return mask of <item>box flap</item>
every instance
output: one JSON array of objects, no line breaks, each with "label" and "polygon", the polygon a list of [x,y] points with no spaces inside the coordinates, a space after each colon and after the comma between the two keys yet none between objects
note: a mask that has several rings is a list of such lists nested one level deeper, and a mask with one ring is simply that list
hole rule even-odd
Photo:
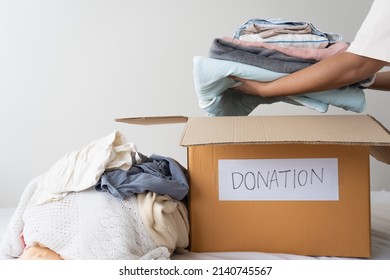
[{"label": "box flap", "polygon": [[128,124],[147,125],[168,124],[179,123],[183,123],[187,122],[188,118],[189,117],[181,116],[151,116],[147,117],[138,117],[122,118],[118,118],[114,121],[128,123]]},{"label": "box flap", "polygon": [[288,143],[311,144],[332,144],[361,145],[370,146],[372,154],[379,160],[390,163],[390,133],[379,122],[372,117],[367,115],[317,115],[313,116],[257,116],[235,117],[210,117],[190,118],[187,123],[182,135],[181,146],[232,144],[284,144]]},{"label": "box flap", "polygon": [[389,164],[390,164],[390,147],[388,146],[371,146],[370,149],[370,154],[379,161]]}]

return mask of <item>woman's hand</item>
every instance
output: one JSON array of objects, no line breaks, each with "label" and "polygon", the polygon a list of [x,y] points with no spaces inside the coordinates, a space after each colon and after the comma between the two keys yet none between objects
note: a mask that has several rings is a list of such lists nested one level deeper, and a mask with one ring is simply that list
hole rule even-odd
[{"label": "woman's hand", "polygon": [[264,90],[267,83],[258,81],[245,79],[234,76],[230,76],[228,77],[238,82],[240,83],[236,86],[234,88],[247,94],[254,95],[262,96],[266,96]]}]

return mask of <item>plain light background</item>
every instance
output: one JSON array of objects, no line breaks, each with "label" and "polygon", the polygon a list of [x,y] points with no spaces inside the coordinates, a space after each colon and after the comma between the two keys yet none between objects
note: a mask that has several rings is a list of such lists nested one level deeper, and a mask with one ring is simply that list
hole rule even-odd
[{"label": "plain light background", "polygon": [[[116,130],[120,131],[146,155],[157,154],[174,158],[186,167],[186,150],[178,144],[184,124],[153,126],[135,126],[114,122],[115,118],[136,116],[167,115],[206,116],[198,107],[192,79],[192,58],[196,55],[207,56],[212,40],[217,37],[231,36],[241,24],[252,18],[281,18],[311,22],[322,31],[340,33],[345,41],[351,41],[371,6],[372,0],[330,0],[326,1],[308,0],[287,1],[283,0],[222,0],[168,0],[162,1],[96,0],[0,0],[0,157],[0,207],[15,207],[26,185],[36,176],[45,172],[59,159],[68,152],[75,150]],[[372,115],[390,129],[390,93],[368,91],[366,110],[362,113]],[[261,106],[252,114],[259,115],[321,114],[307,108],[284,104]],[[371,159],[371,189],[390,188],[390,167]],[[331,108],[327,114],[352,114],[341,109]]]}]

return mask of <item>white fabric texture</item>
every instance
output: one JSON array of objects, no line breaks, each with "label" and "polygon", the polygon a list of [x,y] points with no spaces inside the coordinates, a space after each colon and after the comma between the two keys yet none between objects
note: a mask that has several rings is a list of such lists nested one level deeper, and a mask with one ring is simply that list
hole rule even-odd
[{"label": "white fabric texture", "polygon": [[372,5],[368,14],[347,51],[355,54],[372,58],[379,60],[390,62],[390,0],[375,0]]},{"label": "white fabric texture", "polygon": [[19,237],[22,232],[27,247],[38,243],[52,250],[65,259],[101,259],[108,260],[131,259],[169,259],[170,253],[166,247],[158,247],[148,233],[139,214],[136,195],[124,200],[119,199],[107,193],[98,192],[93,189],[89,189],[82,192],[72,192],[60,200],[53,201],[38,205],[31,203],[31,197],[42,177],[37,177],[29,185],[23,194],[19,204],[8,226],[0,247],[0,255],[12,257],[19,257],[23,251],[23,244]]},{"label": "white fabric texture", "polygon": [[164,197],[153,192],[148,192],[137,195],[140,215],[147,230],[157,246],[163,246],[168,248],[172,252],[177,251],[175,252],[183,253],[185,248],[189,246],[189,228],[188,213],[186,208],[183,203],[172,199],[168,196],[164,195]]},{"label": "white fabric texture", "polygon": [[31,181],[26,187],[22,194],[17,207],[11,218],[6,230],[3,238],[0,244],[0,255],[11,257],[18,257],[22,254],[23,250],[23,245],[20,239],[20,235],[23,231],[24,223],[22,217],[30,201],[32,196],[36,189],[38,182],[42,181],[42,176],[38,176]]},{"label": "white fabric texture", "polygon": [[70,152],[61,158],[43,175],[43,179],[39,182],[33,199],[37,205],[46,202],[61,199],[70,192],[81,191],[91,187],[96,184],[103,173],[107,169],[119,169],[128,170],[133,163],[132,156],[137,160],[141,160],[139,156],[135,145],[131,143],[127,143],[125,138],[120,132],[116,131],[107,136],[91,143],[78,150]]}]

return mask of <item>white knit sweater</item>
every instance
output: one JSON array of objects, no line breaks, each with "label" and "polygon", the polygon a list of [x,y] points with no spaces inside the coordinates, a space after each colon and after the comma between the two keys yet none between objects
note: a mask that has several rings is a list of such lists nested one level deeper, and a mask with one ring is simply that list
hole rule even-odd
[{"label": "white knit sweater", "polygon": [[132,196],[125,200],[120,200],[107,193],[100,192],[90,189],[80,192],[72,192],[62,199],[38,205],[30,201],[35,189],[42,177],[38,177],[29,184],[23,194],[15,213],[10,222],[0,248],[0,253],[7,256],[19,257],[24,250],[19,236],[22,231],[27,247],[39,243],[58,253],[65,259],[149,259],[169,259],[170,253],[166,247],[158,247],[149,235],[139,214],[138,205],[136,196]]}]

